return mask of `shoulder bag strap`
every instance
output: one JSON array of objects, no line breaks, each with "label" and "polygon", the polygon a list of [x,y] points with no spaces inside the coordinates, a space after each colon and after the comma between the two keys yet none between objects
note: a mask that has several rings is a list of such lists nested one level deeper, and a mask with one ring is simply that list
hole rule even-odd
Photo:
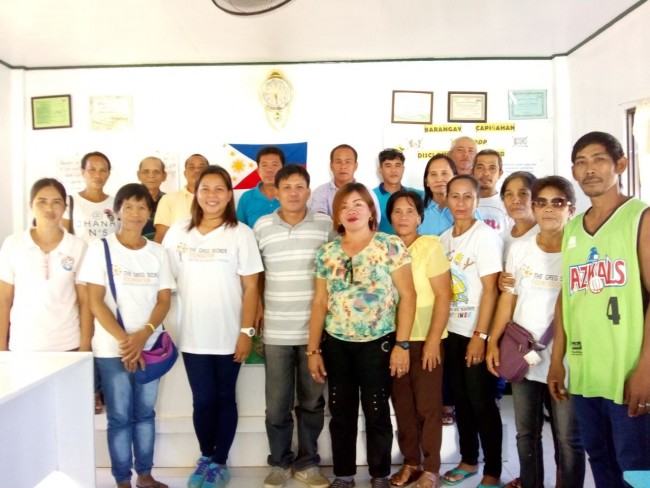
[{"label": "shoulder bag strap", "polygon": [[553,319],[547,329],[537,343],[538,344],[545,347],[548,343],[553,337],[554,333],[554,321]]},{"label": "shoulder bag strap", "polygon": [[101,238],[104,247],[105,259],[107,267],[107,275],[110,289],[116,305],[116,317],[117,321],[122,328],[126,330],[123,323],[117,302],[116,289],[114,281],[112,262],[109,248],[107,238]]}]

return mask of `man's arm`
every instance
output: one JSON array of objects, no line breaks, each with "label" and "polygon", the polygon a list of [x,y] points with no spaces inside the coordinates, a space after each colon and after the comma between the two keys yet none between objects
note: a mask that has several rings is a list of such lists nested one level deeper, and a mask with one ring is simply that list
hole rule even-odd
[{"label": "man's arm", "polygon": [[547,377],[547,383],[551,397],[557,401],[568,400],[568,394],[564,382],[566,372],[563,361],[566,351],[566,335],[563,324],[562,296],[561,291],[555,304],[554,321],[554,326],[553,345],[551,355],[551,361],[549,371]]},{"label": "man's arm", "polygon": [[320,345],[325,323],[326,316],[328,311],[328,300],[329,296],[325,279],[315,278],[315,292],[312,304],[310,318],[310,330],[307,350],[310,354],[308,356],[308,367],[314,380],[319,383],[324,383],[327,375],[321,354]]},{"label": "man's arm", "polygon": [[167,231],[171,225],[171,218],[172,212],[170,196],[166,194],[162,196],[158,204],[154,218],[154,226],[156,230],[153,240],[158,243],[161,243]]},{"label": "man's arm", "polygon": [[259,295],[257,310],[254,322],[254,326],[258,334],[262,332],[264,328],[264,300],[265,278],[265,272],[260,272],[258,278],[258,297]]},{"label": "man's arm", "polygon": [[[639,360],[636,368],[632,372],[626,382],[624,394],[624,402],[628,404],[628,413],[631,417],[647,414],[650,410],[650,305],[645,311],[643,340]],[[646,209],[641,220],[639,236],[638,256],[642,282],[646,292],[650,293],[650,244],[650,209]]]},{"label": "man's arm", "polygon": [[156,230],[154,236],[153,241],[158,243],[162,243],[164,237],[169,229],[169,226],[161,224],[154,225]]}]

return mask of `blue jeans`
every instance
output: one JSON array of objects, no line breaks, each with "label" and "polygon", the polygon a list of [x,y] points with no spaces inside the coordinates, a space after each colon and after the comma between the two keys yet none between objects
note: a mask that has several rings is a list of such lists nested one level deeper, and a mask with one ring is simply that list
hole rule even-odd
[{"label": "blue jeans", "polygon": [[646,414],[638,417],[628,417],[628,406],[616,404],[612,401],[601,397],[587,398],[580,395],[572,395],[575,403],[575,409],[582,438],[588,456],[597,488],[612,488],[629,486],[623,479],[623,472],[630,470],[650,470],[650,415]]},{"label": "blue jeans", "polygon": [[[325,402],[323,397],[324,385],[316,382],[312,379],[307,363],[306,345],[271,345],[265,344],[265,360],[266,428],[270,450],[268,465],[286,468],[293,466],[297,472],[320,463],[320,457],[317,451],[317,442],[324,425],[324,410]],[[291,450],[294,422],[291,410],[295,410],[298,433],[298,450],[297,455]],[[297,404],[295,404],[295,393],[297,393]]]},{"label": "blue jeans", "polygon": [[135,382],[133,374],[126,371],[120,358],[96,358],[96,365],[101,377],[108,422],[107,434],[112,474],[118,484],[131,479],[133,465],[139,476],[150,474],[153,464],[155,433],[155,414],[154,407],[157,399],[159,379],[143,385]]},{"label": "blue jeans", "polygon": [[208,457],[218,464],[226,464],[229,451],[235,436],[238,419],[237,407],[235,394],[236,384],[241,364],[233,361],[234,355],[195,354],[183,352],[183,358],[193,398],[193,423],[202,456]]},{"label": "blue jeans", "polygon": [[520,477],[523,488],[543,488],[544,482],[543,449],[542,445],[543,407],[545,403],[550,405],[549,411],[555,438],[557,441],[556,460],[562,487],[582,487],[584,483],[585,469],[585,456],[580,437],[572,399],[560,402],[551,399],[547,385],[541,382],[525,380],[511,384],[517,434],[517,447],[520,464]]},{"label": "blue jeans", "polygon": [[333,458],[334,476],[355,476],[358,414],[360,398],[364,414],[366,430],[367,459],[370,476],[379,478],[390,475],[391,452],[393,435],[390,414],[389,400],[391,389],[391,379],[389,367],[390,357],[396,334],[392,333],[370,342],[349,342],[336,339],[326,334],[321,346],[323,350],[324,363],[328,376],[328,404],[331,415],[330,430]]}]

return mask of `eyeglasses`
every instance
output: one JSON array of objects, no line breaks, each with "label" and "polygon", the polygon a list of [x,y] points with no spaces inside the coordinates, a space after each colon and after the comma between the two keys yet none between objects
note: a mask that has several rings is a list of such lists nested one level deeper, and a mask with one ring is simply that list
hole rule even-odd
[{"label": "eyeglasses", "polygon": [[531,203],[534,208],[542,209],[549,205],[554,208],[559,209],[571,205],[571,202],[566,199],[562,198],[553,198],[549,200],[545,198],[535,198]]},{"label": "eyeglasses", "polygon": [[352,284],[354,280],[354,274],[353,269],[352,258],[350,258],[346,261],[345,266],[346,270],[345,274],[344,279],[348,284]]}]

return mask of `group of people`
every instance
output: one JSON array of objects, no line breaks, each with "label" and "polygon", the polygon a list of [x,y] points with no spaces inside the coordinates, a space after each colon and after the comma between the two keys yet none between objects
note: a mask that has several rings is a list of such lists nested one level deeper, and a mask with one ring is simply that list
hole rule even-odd
[{"label": "group of people", "polygon": [[[263,335],[269,472],[263,487],[280,488],[292,477],[312,488],[354,488],[359,403],[365,419],[367,459],[372,487],[456,485],[478,473],[481,447],[484,466],[479,488],[503,487],[501,468],[502,422],[495,396],[500,362],[499,340],[511,321],[521,325],[539,341],[551,327],[554,339],[537,353],[524,379],[512,384],[520,475],[510,486],[542,487],[544,479],[541,438],[545,405],[551,417],[558,487],[583,487],[587,452],[597,487],[625,486],[624,471],[650,469],[650,246],[650,219],[646,204],[622,194],[617,180],[628,164],[619,142],[609,134],[593,131],[576,141],[571,157],[573,177],[592,203],[588,211],[574,218],[576,198],[572,183],[558,175],[538,179],[527,171],[507,175],[498,194],[496,187],[503,174],[501,155],[490,149],[478,151],[472,138],[457,138],[448,154],[434,155],[425,166],[422,191],[401,185],[405,159],[399,150],[387,149],[378,154],[381,185],[371,190],[356,180],[357,151],[344,143],[330,152],[332,180],[311,191],[306,167],[287,163],[280,148],[264,147],[257,156],[260,185],[243,194],[236,209],[229,172],[195,153],[185,162],[186,187],[163,196],[158,188],[166,176],[163,162],[153,157],[141,161],[137,182],[122,186],[113,199],[102,191],[111,169],[108,157],[95,151],[81,159],[86,188],[70,198],[59,182],[48,177],[35,183],[29,196],[35,224],[25,232],[7,237],[0,252],[0,350],[93,351],[107,412],[112,473],[119,488],[131,487],[132,468],[136,468],[138,487],[166,487],[152,477],[157,380],[141,386],[132,375],[143,363],[141,352],[150,348],[160,333],[175,289],[181,306],[179,344],[193,397],[193,421],[201,455],[188,481],[188,488],[223,488],[231,478],[226,464],[237,426],[236,381],[255,334]],[[440,474],[444,405],[455,405],[461,461],[455,468]],[[330,481],[320,473],[317,443],[324,424],[326,383],[335,480]],[[391,400],[395,411],[402,464],[391,476]],[[297,426],[297,449],[293,449],[294,413]]]}]

